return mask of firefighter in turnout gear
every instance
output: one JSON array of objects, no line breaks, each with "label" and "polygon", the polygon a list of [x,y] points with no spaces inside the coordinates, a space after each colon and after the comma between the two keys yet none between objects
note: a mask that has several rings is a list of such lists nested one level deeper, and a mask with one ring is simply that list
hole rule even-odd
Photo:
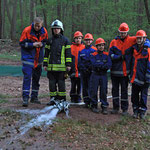
[{"label": "firefighter in turnout gear", "polygon": [[90,59],[92,53],[96,51],[96,49],[93,45],[92,47],[92,43],[94,40],[92,34],[88,33],[87,33],[84,38],[85,44],[85,48],[79,52],[78,59],[78,68],[81,75],[82,91],[83,99],[85,104],[85,108],[89,108],[90,106],[90,102],[91,102],[89,89],[90,81],[91,71],[92,71]]},{"label": "firefighter in turnout gear", "polygon": [[47,76],[49,80],[50,101],[47,105],[54,105],[53,100],[66,100],[65,80],[65,75],[66,71],[69,72],[71,68],[70,66],[72,61],[71,56],[71,48],[69,40],[63,35],[64,30],[62,22],[58,20],[56,20],[51,24],[52,36],[52,37],[48,39],[48,41],[45,47],[44,64],[43,62],[44,70],[48,71],[47,72]]},{"label": "firefighter in turnout gear", "polygon": [[80,73],[78,71],[78,67],[77,69],[78,63],[78,55],[79,51],[80,51],[84,48],[85,48],[84,44],[82,44],[82,41],[83,35],[80,31],[76,31],[74,34],[74,41],[71,46],[72,60],[70,75],[71,81],[71,88],[70,92],[71,102],[75,103],[73,102],[77,103],[81,102],[81,84]]},{"label": "firefighter in turnout gear", "polygon": [[24,29],[21,36],[20,40],[21,52],[22,68],[23,76],[24,74],[23,81],[23,90],[22,94],[23,100],[23,106],[26,107],[28,106],[28,102],[30,93],[30,87],[32,81],[32,86],[31,101],[29,102],[33,103],[37,103],[40,104],[40,101],[38,100],[39,82],[42,70],[42,65],[44,54],[44,47],[46,42],[48,38],[47,30],[43,27],[43,19],[39,17],[37,17],[34,19],[34,23]]},{"label": "firefighter in turnout gear", "polygon": [[100,85],[99,99],[100,97],[102,112],[103,114],[107,114],[108,113],[107,110],[108,105],[107,98],[107,70],[111,68],[112,62],[111,64],[111,59],[107,52],[104,51],[105,46],[105,42],[104,39],[100,38],[98,38],[95,43],[97,50],[96,52],[92,53],[91,59],[92,68],[92,72],[90,80],[90,90],[91,104],[91,108],[93,112],[97,113],[99,112],[98,105],[98,90]]},{"label": "firefighter in turnout gear", "polygon": [[[144,30],[140,30],[136,32],[136,37],[137,45],[136,43],[133,47],[133,56],[132,65],[131,76],[132,90],[131,100],[133,109],[133,116],[134,118],[138,118],[138,116],[142,119],[144,119],[147,108],[147,101],[148,89],[150,81],[150,48],[146,49],[143,46],[147,36]],[[138,95],[141,94],[140,96]]]}]

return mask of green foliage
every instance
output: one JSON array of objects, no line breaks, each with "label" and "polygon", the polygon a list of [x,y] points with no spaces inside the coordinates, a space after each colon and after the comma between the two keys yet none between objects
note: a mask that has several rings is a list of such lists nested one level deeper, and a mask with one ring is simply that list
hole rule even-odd
[{"label": "green foliage", "polygon": [[[93,34],[95,39],[101,37],[110,42],[118,33],[118,28],[121,23],[125,22],[129,25],[130,29],[129,35],[135,35],[137,30],[142,29],[146,31],[148,35],[150,34],[149,30],[150,26],[148,23],[145,10],[144,1],[134,0],[125,0],[127,1],[119,0],[110,1],[106,0],[87,0],[89,1],[83,0],[51,0],[46,2],[42,1],[42,6],[38,0],[34,9],[32,10],[36,11],[37,16],[43,16],[43,9],[46,13],[46,16],[48,28],[47,29],[50,36],[51,34],[50,25],[54,19],[59,19],[63,22],[65,30],[65,35],[72,41],[72,36],[75,31],[79,30],[85,34],[89,32]],[[27,0],[22,1],[23,13],[23,23],[24,28],[31,24],[30,19],[30,2],[31,1]],[[20,10],[19,1],[17,4],[17,16],[16,37],[18,41],[20,39],[21,33],[23,29],[21,29]],[[5,12],[5,26],[5,33],[6,31],[5,37],[10,39],[10,24],[8,20],[7,13]],[[12,6],[13,2],[8,0],[9,4],[10,12],[12,12]],[[58,16],[58,5],[60,10],[60,16]],[[150,2],[149,7],[150,9]]]}]

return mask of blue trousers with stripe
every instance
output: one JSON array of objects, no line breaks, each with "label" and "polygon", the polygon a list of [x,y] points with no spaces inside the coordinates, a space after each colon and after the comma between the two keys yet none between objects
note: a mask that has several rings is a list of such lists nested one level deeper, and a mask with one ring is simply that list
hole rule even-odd
[{"label": "blue trousers with stripe", "polygon": [[22,90],[23,90],[22,94],[23,100],[24,98],[29,99],[30,92],[31,82],[32,84],[32,89],[31,98],[36,99],[38,97],[38,93],[40,85],[39,82],[42,71],[42,65],[40,65],[36,68],[33,67],[33,65],[25,64],[23,64],[22,68],[23,76],[24,74],[23,79],[23,85]]}]

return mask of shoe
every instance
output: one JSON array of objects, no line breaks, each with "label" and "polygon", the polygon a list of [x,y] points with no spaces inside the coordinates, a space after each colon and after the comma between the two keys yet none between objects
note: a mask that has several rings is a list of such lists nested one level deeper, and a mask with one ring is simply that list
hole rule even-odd
[{"label": "shoe", "polygon": [[124,116],[128,115],[128,111],[127,110],[123,110],[122,113],[123,117]]},{"label": "shoe", "polygon": [[103,107],[105,108],[102,108],[102,114],[107,115],[108,114],[107,107]]},{"label": "shoe", "polygon": [[132,116],[132,117],[137,119],[138,117],[138,110],[134,111],[133,115]]},{"label": "shoe", "polygon": [[90,104],[89,103],[85,103],[84,108],[90,108]]},{"label": "shoe", "polygon": [[32,103],[41,104],[41,102],[37,99],[39,98],[31,98],[30,102]]},{"label": "shoe", "polygon": [[141,110],[139,114],[140,119],[145,119],[145,111],[143,111]]},{"label": "shoe", "polygon": [[111,112],[111,114],[118,114],[119,110],[115,109],[114,108]]},{"label": "shoe", "polygon": [[95,107],[93,107],[91,108],[92,112],[97,113],[99,113],[99,109]]},{"label": "shoe", "polygon": [[23,103],[22,106],[24,107],[28,107],[28,99],[24,98],[26,99],[23,99]]}]

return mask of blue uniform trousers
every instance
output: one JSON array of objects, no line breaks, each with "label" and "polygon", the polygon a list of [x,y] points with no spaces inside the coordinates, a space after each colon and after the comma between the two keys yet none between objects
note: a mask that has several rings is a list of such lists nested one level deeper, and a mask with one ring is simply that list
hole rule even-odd
[{"label": "blue uniform trousers", "polygon": [[119,85],[121,85],[121,109],[124,110],[128,110],[128,81],[129,81],[128,77],[123,77],[111,76],[112,84],[112,89],[113,105],[113,109],[118,110],[119,110],[120,103],[119,100]]},{"label": "blue uniform trousers", "polygon": [[[133,110],[134,111],[142,110],[142,111],[146,112],[147,108],[147,101],[148,89],[148,85],[146,84],[142,86],[140,86],[136,84],[133,83],[132,86],[132,92],[131,99]],[[140,92],[141,94],[139,98],[139,96]]]},{"label": "blue uniform trousers", "polygon": [[84,103],[90,104],[91,99],[90,98],[89,85],[90,87],[90,80],[91,72],[89,71],[90,72],[86,71],[81,71],[80,74],[81,74],[81,78],[82,92]]},{"label": "blue uniform trousers", "polygon": [[71,89],[70,93],[71,101],[76,102],[80,102],[81,100],[81,79],[78,77],[75,77],[71,78]]},{"label": "blue uniform trousers", "polygon": [[42,65],[40,65],[36,68],[35,68],[31,65],[27,64],[23,64],[22,68],[23,76],[24,74],[23,81],[23,90],[22,94],[23,98],[24,100],[24,98],[29,99],[30,92],[31,80],[32,82],[32,89],[31,98],[36,99],[38,97],[38,93],[40,85],[39,82],[42,71]]},{"label": "blue uniform trousers", "polygon": [[99,95],[101,103],[101,107],[103,108],[108,106],[109,105],[107,101],[107,74],[101,74],[94,72],[93,71],[91,76],[90,83],[90,88],[91,104],[94,106],[96,106],[98,102],[98,89],[100,85],[100,90]]}]

